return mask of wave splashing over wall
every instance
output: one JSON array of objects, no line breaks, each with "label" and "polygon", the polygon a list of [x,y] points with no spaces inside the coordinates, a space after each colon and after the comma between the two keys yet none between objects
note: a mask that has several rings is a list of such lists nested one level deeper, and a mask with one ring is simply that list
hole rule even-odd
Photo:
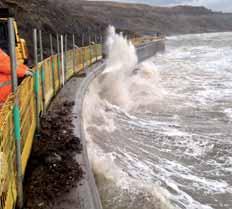
[{"label": "wave splashing over wall", "polygon": [[[108,37],[106,42],[107,50],[108,54],[106,62],[106,68],[101,76],[100,75],[99,82],[102,83],[98,87],[99,94],[101,99],[107,101],[113,105],[116,105],[127,110],[131,108],[135,108],[135,102],[138,105],[145,105],[145,103],[153,103],[154,99],[158,97],[162,97],[162,92],[159,85],[159,76],[158,71],[156,71],[153,63],[148,61],[140,64],[138,64],[138,59],[136,54],[136,50],[133,44],[124,37],[123,38],[123,34],[116,34],[114,27],[110,26],[108,30]],[[143,101],[139,103],[140,99],[143,98]]]},{"label": "wave splashing over wall", "polygon": [[[146,96],[148,103],[152,103],[153,97],[161,97],[158,84],[159,76],[157,71],[155,71],[153,62],[147,62],[138,64],[136,50],[133,44],[120,34],[116,34],[114,27],[109,27],[108,32],[108,38],[106,42],[107,52],[106,69],[98,78],[94,80],[90,87],[84,102],[84,123],[87,136],[89,156],[97,179],[99,188],[103,202],[104,208],[115,209],[133,209],[137,208],[146,209],[163,209],[170,208],[169,204],[164,195],[162,190],[158,185],[154,187],[133,177],[122,168],[119,164],[119,159],[116,152],[106,147],[104,148],[95,141],[95,134],[104,133],[105,137],[102,141],[102,145],[110,146],[114,146],[114,142],[108,137],[108,134],[116,134],[117,128],[114,119],[117,113],[125,117],[130,117],[128,111],[134,111],[138,108],[143,106],[144,102],[138,102]],[[117,137],[113,137],[115,141]]]},{"label": "wave splashing over wall", "polygon": [[232,209],[232,203],[232,161],[231,156],[232,146],[231,139],[232,135],[231,127],[232,75],[231,63],[232,45],[232,33],[192,35],[172,37],[168,38],[166,52],[143,63],[138,63],[134,46],[124,38],[122,34],[117,34],[111,26],[107,43],[108,56],[106,70],[92,82],[84,101],[84,125],[89,155],[95,174],[105,209],[164,209],[168,208],[187,209]]}]

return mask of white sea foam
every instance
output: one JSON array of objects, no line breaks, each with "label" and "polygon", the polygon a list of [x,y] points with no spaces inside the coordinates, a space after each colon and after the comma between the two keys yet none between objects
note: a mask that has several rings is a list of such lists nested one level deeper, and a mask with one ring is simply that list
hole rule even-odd
[{"label": "white sea foam", "polygon": [[135,48],[131,42],[124,38],[122,34],[116,34],[115,29],[111,26],[108,31],[108,37],[106,43],[108,53],[106,63],[106,68],[103,73],[100,79],[101,85],[99,89],[99,93],[102,99],[106,100],[112,104],[128,110],[137,106],[151,104],[158,99],[162,99],[163,94],[162,89],[159,84],[159,74],[155,67],[153,63],[148,61],[140,64],[137,63],[138,61]]},{"label": "white sea foam", "polygon": [[[114,27],[109,27],[108,34],[108,38],[106,42],[108,54],[106,64],[107,62],[106,68],[101,76],[93,81],[89,89],[86,97],[84,101],[84,127],[85,127],[88,145],[88,153],[94,171],[97,176],[104,176],[104,180],[112,182],[122,192],[117,193],[120,197],[120,193],[124,194],[129,192],[129,198],[130,200],[139,195],[143,194],[145,198],[145,202],[149,200],[145,205],[152,205],[152,209],[161,209],[172,208],[165,196],[165,189],[161,189],[158,185],[151,185],[145,181],[139,181],[136,177],[136,171],[133,175],[123,171],[116,163],[118,154],[115,152],[110,152],[106,153],[98,146],[96,141],[90,133],[90,129],[94,129],[100,132],[114,133],[117,128],[114,123],[114,112],[118,111],[126,116],[128,118],[135,119],[137,118],[127,112],[136,102],[138,106],[150,103],[156,99],[161,98],[162,94],[159,88],[159,76],[152,62],[145,62],[138,65],[135,47],[120,34],[116,34]],[[139,160],[132,165],[138,169],[145,170],[148,172],[149,168]],[[124,156],[129,161],[134,161],[125,151]],[[126,197],[121,197],[120,203]],[[146,100],[139,101],[145,96]],[[119,209],[120,205],[114,207]],[[136,204],[135,199],[132,204]],[[128,208],[133,207],[128,205]],[[114,198],[112,194],[111,198]]]},{"label": "white sea foam", "polygon": [[232,119],[232,108],[228,108],[224,110],[224,112],[231,121]]},{"label": "white sea foam", "polygon": [[[116,198],[117,205],[109,207],[112,209],[117,209],[121,207],[120,202],[124,205],[127,203],[122,201],[135,201],[131,205],[127,205],[127,208],[133,209],[136,202],[135,198],[141,198],[141,196],[144,196],[144,204],[152,205],[152,208],[148,207],[150,209],[171,209],[173,208],[166,197],[168,196],[168,192],[157,185],[151,185],[145,180],[134,178],[138,173],[137,171],[133,174],[129,174],[121,169],[116,163],[118,154],[113,152],[105,153],[99,146],[95,144],[91,138],[91,136],[87,134],[88,142],[88,154],[93,170],[95,174],[99,180],[98,184],[100,192],[102,191],[104,193],[102,195],[106,195],[106,191],[112,200]],[[134,161],[130,154],[123,153],[127,160],[131,162],[133,161],[133,168],[141,169],[143,172],[147,172],[145,175],[146,177],[150,169],[143,163],[138,161]],[[116,189],[119,192],[114,193]],[[101,178],[105,179],[102,182]],[[107,184],[110,183],[110,186]],[[129,195],[129,197],[126,196]]]},{"label": "white sea foam", "polygon": [[232,148],[230,122],[232,117],[231,104],[232,96],[231,41],[224,42],[231,39],[229,33],[179,36],[168,38],[167,46],[167,52],[141,64],[138,63],[133,45],[123,38],[123,34],[116,34],[112,26],[109,30],[109,36],[107,43],[109,53],[105,72],[91,84],[84,102],[84,122],[88,143],[88,150],[94,171],[97,175],[99,188],[104,197],[103,202],[107,209],[116,209],[120,208],[133,209],[154,209],[153,204],[158,200],[157,208],[212,209],[230,209],[232,205],[230,198],[232,194],[232,183],[230,177],[232,173],[232,161],[230,156]]}]

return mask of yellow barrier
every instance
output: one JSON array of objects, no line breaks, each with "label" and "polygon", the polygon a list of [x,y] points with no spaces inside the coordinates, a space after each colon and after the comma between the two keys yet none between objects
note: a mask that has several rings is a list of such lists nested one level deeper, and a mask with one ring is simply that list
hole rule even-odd
[{"label": "yellow barrier", "polygon": [[155,41],[164,39],[165,37],[162,35],[158,36],[145,36],[131,39],[131,42],[136,46],[140,46],[138,45],[144,44],[146,43]]},{"label": "yellow barrier", "polygon": [[[15,207],[17,198],[16,177],[16,155],[13,119],[13,108],[15,96],[19,99],[20,114],[21,130],[20,128],[21,138],[21,143],[22,151],[21,155],[22,165],[22,171],[24,176],[36,129],[36,108],[35,85],[35,76],[32,78],[25,78],[17,90],[17,95],[10,95],[0,111],[0,209],[12,209]],[[62,86],[62,78],[60,56],[56,55],[53,55],[42,62],[38,64],[39,78],[39,113],[46,111],[42,108],[47,108],[52,99]],[[102,45],[97,44],[86,47],[78,48],[68,51],[64,54],[65,64],[65,81],[69,80],[73,75],[84,70],[85,67],[90,65],[97,60],[102,58]],[[136,45],[138,45],[148,41],[148,38],[144,39],[139,38],[131,41]],[[42,89],[44,83],[44,96]]]},{"label": "yellow barrier", "polygon": [[[16,179],[16,165],[15,143],[13,119],[13,108],[14,100],[16,95],[10,95],[0,111],[0,209],[12,209],[15,207],[17,198]],[[23,176],[24,175],[31,150],[36,128],[36,112],[35,83],[35,78],[25,78],[17,90],[17,98],[19,98],[20,116],[21,127],[20,131],[21,135],[21,141],[22,151],[21,155]],[[40,108],[39,112],[44,111],[43,108],[48,106],[51,100],[61,87],[61,69],[60,58],[56,55],[55,55],[46,59],[38,65],[39,75],[40,75],[39,79],[39,98]],[[78,73],[84,69],[84,66],[88,66],[93,63],[102,56],[102,46],[99,44],[95,44],[90,46],[67,51],[65,55],[65,81],[71,78],[74,74]],[[44,100],[42,100],[43,96],[42,87],[43,83],[45,91]],[[43,77],[42,68],[45,72]],[[42,82],[43,78],[45,82]]]}]

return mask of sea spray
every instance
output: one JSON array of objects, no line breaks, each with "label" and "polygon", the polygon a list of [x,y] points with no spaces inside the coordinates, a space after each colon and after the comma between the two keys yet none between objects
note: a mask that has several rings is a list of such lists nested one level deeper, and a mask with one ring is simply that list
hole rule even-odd
[{"label": "sea spray", "polygon": [[[143,63],[138,63],[137,59],[136,50],[132,43],[125,38],[122,34],[116,34],[114,27],[110,26],[108,30],[108,37],[106,41],[107,60],[106,61],[106,68],[102,74],[92,82],[84,101],[84,125],[88,146],[88,152],[92,167],[95,173],[99,189],[105,209],[163,209],[172,208],[166,198],[168,195],[165,190],[161,189],[158,185],[151,185],[144,181],[140,181],[133,176],[124,171],[118,163],[120,157],[116,152],[103,150],[102,147],[113,146],[112,139],[108,134],[115,135],[118,131],[114,121],[117,113],[123,114],[127,118],[136,118],[129,113],[138,108],[147,104],[152,104],[154,100],[158,100],[162,98],[163,94],[159,84],[159,73],[156,71],[153,63],[148,61]],[[99,140],[98,134],[107,134]],[[97,145],[101,142],[101,147]],[[143,166],[141,163],[139,166]]]},{"label": "sea spray", "polygon": [[[105,209],[151,209],[164,207],[169,208],[169,202],[176,209],[232,209],[232,187],[231,128],[232,74],[231,64],[232,60],[232,33],[217,33],[215,34],[191,35],[168,38],[166,44],[166,51],[163,55],[159,54],[143,64],[137,63],[129,69],[112,68],[94,80],[91,84],[88,93],[85,98],[83,107],[85,132],[88,143],[88,150]],[[114,92],[113,97],[109,92]]]},{"label": "sea spray", "polygon": [[136,50],[133,44],[128,40],[124,37],[122,33],[118,34],[116,32],[114,27],[113,26],[109,26],[108,30],[108,34],[106,42],[106,51],[107,53],[106,68],[104,71],[104,73],[110,72],[114,72],[123,70],[128,72],[132,70],[134,68],[138,61],[136,53]]},{"label": "sea spray", "polygon": [[106,100],[112,104],[118,106],[127,110],[134,109],[140,106],[144,106],[150,104],[152,104],[163,97],[163,91],[159,84],[159,74],[154,65],[151,61],[147,61],[143,63],[138,64],[138,60],[135,48],[133,44],[124,37],[122,33],[117,34],[114,27],[110,26],[108,29],[108,37],[106,41],[106,51],[108,52],[107,57],[106,64],[106,68],[103,73],[98,80],[100,84],[98,90],[99,90],[99,94],[102,100]]}]

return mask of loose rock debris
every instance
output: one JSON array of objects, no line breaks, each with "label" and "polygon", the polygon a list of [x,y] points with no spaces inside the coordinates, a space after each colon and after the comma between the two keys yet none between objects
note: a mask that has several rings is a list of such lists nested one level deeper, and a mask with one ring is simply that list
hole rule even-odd
[{"label": "loose rock debris", "polygon": [[74,136],[73,131],[74,127],[72,123],[72,108],[75,102],[63,101],[65,102],[55,104],[51,111],[47,112],[46,115],[41,118],[41,131],[40,139],[35,139],[31,153],[24,182],[25,200],[25,209],[42,209],[51,208],[57,198],[65,194],[79,182],[83,175],[83,172],[74,158],[75,153],[79,153],[83,150],[79,138]]}]

